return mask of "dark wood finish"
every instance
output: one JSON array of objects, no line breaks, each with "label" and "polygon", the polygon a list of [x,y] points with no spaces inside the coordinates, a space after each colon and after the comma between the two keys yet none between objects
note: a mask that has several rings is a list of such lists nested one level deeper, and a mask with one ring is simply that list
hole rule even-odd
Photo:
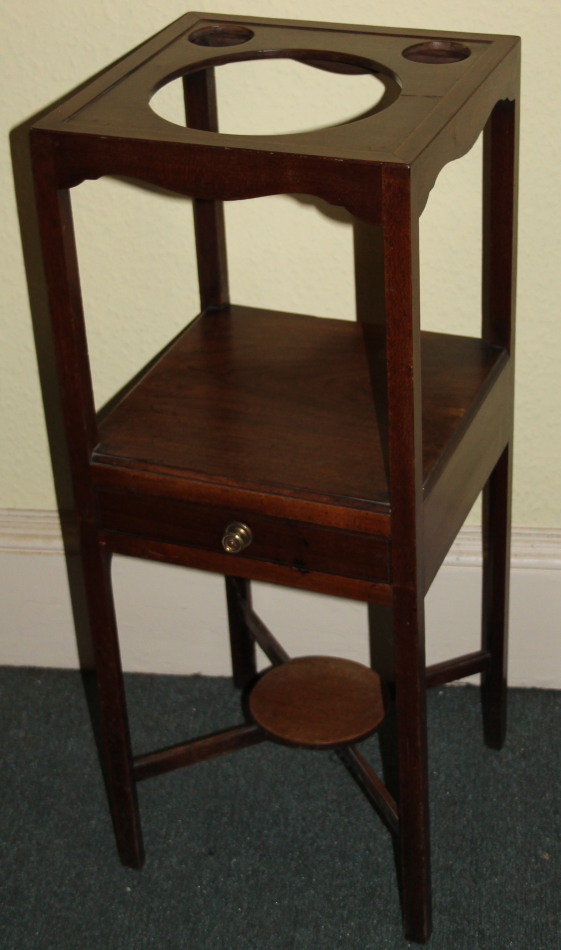
[{"label": "dark wood finish", "polygon": [[279,664],[284,663],[290,660],[289,655],[268,628],[253,610],[246,608],[244,614],[248,630],[253,638],[273,664]]},{"label": "dark wood finish", "polygon": [[331,749],[352,744],[371,734],[383,720],[385,712],[380,680],[377,674],[369,668],[353,661],[323,656],[297,658],[273,667],[262,675],[252,689],[249,696],[249,709],[254,719],[269,737],[283,744],[313,749]]},{"label": "dark wood finish", "polygon": [[[93,459],[100,465],[186,477],[292,496],[305,496],[318,502],[389,513],[389,493],[378,419],[373,401],[368,326],[345,321],[233,306],[203,314],[183,333],[127,396],[101,422]],[[423,479],[430,484],[442,466],[444,452],[451,454],[485,394],[502,374],[503,350],[470,338],[434,333],[422,333]],[[352,530],[356,516],[349,514],[348,527]]]},{"label": "dark wood finish", "polygon": [[500,749],[504,742],[506,730],[507,674],[507,638],[510,550],[510,517],[512,457],[512,449],[510,444],[504,451],[491,476],[485,490],[483,504],[483,564],[482,647],[490,653],[490,661],[482,679],[482,690],[485,740],[491,748]]},{"label": "dark wood finish", "polygon": [[386,824],[394,834],[399,834],[399,812],[397,804],[385,786],[359,750],[351,745],[339,752],[342,759],[364,790]]},{"label": "dark wood finish", "polygon": [[[193,199],[193,208],[201,309],[224,306],[229,300],[226,238],[223,202]],[[256,657],[255,646],[247,628],[243,609],[251,604],[250,580],[226,576],[226,592],[234,684],[239,688],[244,687],[256,674]],[[218,132],[218,119],[215,74],[211,68],[183,76],[183,84],[187,127]]]},{"label": "dark wood finish", "polygon": [[170,748],[138,756],[134,760],[134,773],[137,781],[175,770],[254,745],[264,741],[266,737],[262,730],[256,724],[246,723],[210,736],[189,741]]},{"label": "dark wood finish", "polygon": [[486,650],[481,650],[431,665],[426,668],[426,688],[433,688],[479,673],[486,673],[490,667],[491,653]]},{"label": "dark wood finish", "polygon": [[247,619],[247,614],[251,609],[251,590],[249,580],[230,576],[226,576],[225,581],[234,685],[239,688],[245,687],[254,677],[257,671],[255,644],[250,631]]},{"label": "dark wood finish", "polygon": [[431,900],[426,705],[423,567],[422,391],[420,337],[418,220],[414,213],[410,177],[407,169],[384,170],[383,207],[387,357],[389,450],[389,475],[392,488],[392,563],[395,689],[400,828],[401,890],[406,938],[426,941],[431,931]]},{"label": "dark wood finish", "polygon": [[319,572],[346,575],[385,584],[389,581],[387,540],[367,535],[303,523],[270,518],[245,507],[209,505],[128,494],[122,491],[98,493],[99,519],[102,527],[112,531],[141,536],[155,540],[186,545],[191,548],[224,554],[222,539],[226,526],[234,520],[249,524],[254,538],[244,551],[230,558],[231,562],[242,560],[263,561],[279,565],[283,564],[300,573]]},{"label": "dark wood finish", "polygon": [[136,788],[133,774],[131,745],[110,575],[110,555],[99,545],[95,517],[95,500],[89,472],[91,451],[95,442],[96,425],[80,292],[80,287],[69,195],[67,191],[58,191],[54,183],[52,156],[44,154],[40,148],[34,153],[34,169],[45,270],[53,330],[72,475],[84,572],[84,581],[95,662],[100,712],[100,729],[103,742],[105,775],[118,852],[124,865],[140,868],[145,860]]},{"label": "dark wood finish", "polygon": [[[194,199],[193,206],[199,282],[202,308],[224,306],[229,300],[226,241],[223,203],[218,201]],[[214,69],[208,69],[186,75],[183,80],[187,123],[188,127],[203,130],[218,131],[218,121]]]},{"label": "dark wood finish", "polygon": [[[44,259],[95,649],[110,801],[121,858],[135,867],[143,861],[135,782],[140,778],[262,739],[262,730],[251,725],[132,760],[110,579],[110,554],[117,552],[225,574],[234,682],[243,687],[256,676],[255,641],[278,666],[262,686],[299,668],[251,608],[251,579],[362,600],[370,606],[372,662],[393,685],[397,795],[394,799],[353,747],[343,755],[397,838],[405,934],[421,942],[430,934],[430,865],[425,688],[481,671],[485,741],[498,748],[504,738],[513,385],[513,315],[515,256],[519,40],[508,37],[310,23],[189,13],[64,100],[32,129],[32,152]],[[119,174],[193,198],[202,314],[139,375],[98,419],[94,408],[69,195],[83,180]],[[314,318],[230,304],[223,201],[277,193],[306,194],[345,208],[354,216],[358,322]],[[468,150],[484,129],[484,238],[482,339],[420,332],[418,220],[442,167]],[[381,104],[350,123],[291,135],[223,135],[219,134],[214,71],[228,61],[284,56],[335,72],[372,71],[387,87]],[[483,633],[481,650],[425,668],[424,597],[475,498],[484,489]],[[182,77],[188,126],[176,126],[158,117],[148,104],[156,88]],[[222,533],[232,520],[248,525],[253,537],[250,545],[234,556],[222,548]],[[347,686],[333,728],[343,723]]]},{"label": "dark wood finish", "polygon": [[[483,282],[484,288],[482,333],[483,337],[508,349],[512,362],[514,357],[514,311],[516,268],[518,141],[518,97],[512,101],[500,101],[495,107],[485,129],[484,146],[484,181],[485,197]],[[509,584],[512,460],[512,412],[506,412],[510,428],[504,449],[485,487],[483,510],[483,591],[482,646],[491,652],[491,661],[482,681],[485,738],[488,746],[499,749],[504,742],[506,727],[507,639]],[[510,406],[514,399],[511,379]]]},{"label": "dark wood finish", "polygon": [[81,543],[89,617],[92,630],[102,740],[105,756],[105,774],[118,852],[123,863],[134,868],[141,868],[144,862],[144,851],[136,786],[134,778],[132,755],[126,701],[110,575],[110,557],[98,544],[95,531],[84,521],[81,526]]},{"label": "dark wood finish", "polygon": [[388,605],[391,601],[391,585],[379,584],[352,578],[318,572],[304,573],[291,567],[239,557],[224,553],[220,554],[164,542],[153,542],[142,537],[116,532],[101,531],[99,536],[101,544],[109,550],[126,556],[139,557],[216,572],[229,576],[235,567],[236,575],[244,579],[251,579],[318,593],[325,593],[366,602],[375,600]]},{"label": "dark wood finish", "polygon": [[[204,199],[248,198],[271,193],[313,193],[335,204],[342,204],[358,216],[373,219],[380,216],[380,173],[383,162],[417,166],[419,212],[442,165],[466,152],[481,131],[481,117],[490,113],[498,98],[514,97],[517,81],[513,65],[518,40],[512,37],[455,34],[470,48],[470,57],[443,69],[409,61],[401,54],[417,40],[454,37],[448,33],[387,29],[299,23],[213,15],[202,19],[196,14],[187,14],[106,72],[37,124],[37,129],[73,132],[73,143],[64,135],[58,137],[60,185],[74,185],[85,178],[108,174],[125,174]],[[229,135],[226,151],[210,131],[178,127],[159,118],[147,105],[152,92],[173,77],[235,60],[292,55],[295,59],[360,65],[388,77],[399,76],[402,91],[388,109],[368,115],[360,121],[287,136],[257,136]],[[236,21],[250,26],[254,38],[238,47],[211,49],[188,41],[188,35],[208,23],[229,25]],[[187,144],[191,161],[184,161]]]},{"label": "dark wood finish", "polygon": [[481,388],[480,397],[472,406],[468,424],[463,431],[463,439],[452,448],[446,464],[436,469],[430,485],[426,486],[424,502],[424,519],[430,531],[425,534],[424,568],[425,590],[429,587],[456,535],[489,477],[489,470],[493,468],[512,432],[512,400],[513,366],[511,360],[503,350],[497,366],[497,373],[491,374]]}]

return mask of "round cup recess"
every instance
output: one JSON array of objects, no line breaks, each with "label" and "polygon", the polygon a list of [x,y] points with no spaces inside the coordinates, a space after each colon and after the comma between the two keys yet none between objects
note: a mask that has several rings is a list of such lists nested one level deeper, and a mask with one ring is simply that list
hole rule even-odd
[{"label": "round cup recess", "polygon": [[201,28],[195,31],[188,36],[189,41],[196,45],[207,47],[227,47],[239,45],[249,41],[254,35],[253,31],[245,27],[230,24],[226,25],[215,25]]},{"label": "round cup recess", "polygon": [[444,40],[434,40],[418,44],[413,45],[404,50],[402,54],[406,59],[415,62],[427,64],[449,64],[459,62],[469,57],[471,53],[470,49],[466,45],[454,41]]}]

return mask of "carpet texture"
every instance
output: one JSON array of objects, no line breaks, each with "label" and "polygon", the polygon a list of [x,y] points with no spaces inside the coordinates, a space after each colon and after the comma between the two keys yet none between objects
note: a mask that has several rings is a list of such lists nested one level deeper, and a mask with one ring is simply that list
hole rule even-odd
[{"label": "carpet texture", "polygon": [[[412,946],[403,941],[390,835],[334,754],[289,750],[269,743],[141,783],[140,799],[147,858],[141,873],[124,868],[118,863],[81,677],[72,671],[7,668],[0,670],[0,696],[2,771],[0,826],[2,857],[0,947],[4,950],[180,950],[382,950]],[[429,726],[435,931],[428,945],[432,950],[560,950],[561,942],[561,691],[511,690],[507,744],[499,754],[484,748],[477,689],[442,688],[429,695]],[[128,675],[127,688],[135,749],[138,753],[241,722],[239,696],[225,678]],[[360,747],[376,762],[377,739],[371,738]]]}]

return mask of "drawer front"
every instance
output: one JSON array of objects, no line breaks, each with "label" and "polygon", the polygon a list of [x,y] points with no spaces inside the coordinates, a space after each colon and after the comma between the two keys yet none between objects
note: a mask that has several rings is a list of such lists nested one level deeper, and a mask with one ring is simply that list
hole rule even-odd
[{"label": "drawer front", "polygon": [[388,541],[382,537],[275,517],[270,517],[244,509],[217,506],[121,492],[103,490],[98,492],[98,515],[100,528],[105,531],[116,532],[224,555],[223,539],[229,526],[237,523],[250,528],[251,539],[248,545],[237,553],[230,553],[233,574],[236,560],[243,559],[281,565],[302,573],[319,572],[384,584],[389,582]]}]

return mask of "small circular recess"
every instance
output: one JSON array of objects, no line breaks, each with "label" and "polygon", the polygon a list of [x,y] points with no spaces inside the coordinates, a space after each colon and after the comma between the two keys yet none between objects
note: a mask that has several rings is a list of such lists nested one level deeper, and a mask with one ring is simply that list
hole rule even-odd
[{"label": "small circular recess", "polygon": [[435,40],[413,45],[404,50],[402,54],[405,58],[414,62],[437,65],[440,64],[449,64],[459,62],[469,57],[472,51],[466,45],[454,41],[444,40]]},{"label": "small circular recess", "polygon": [[315,749],[330,749],[357,742],[371,734],[383,720],[385,713],[380,677],[374,671],[360,663],[335,657],[311,656],[296,658],[266,671],[255,684],[249,695],[249,710],[254,719],[270,738],[287,745]]},{"label": "small circular recess", "polygon": [[253,31],[245,27],[230,24],[226,25],[216,25],[208,27],[204,27],[196,30],[188,36],[188,40],[193,44],[206,47],[225,47],[236,46],[247,42],[252,39],[254,35]]}]

